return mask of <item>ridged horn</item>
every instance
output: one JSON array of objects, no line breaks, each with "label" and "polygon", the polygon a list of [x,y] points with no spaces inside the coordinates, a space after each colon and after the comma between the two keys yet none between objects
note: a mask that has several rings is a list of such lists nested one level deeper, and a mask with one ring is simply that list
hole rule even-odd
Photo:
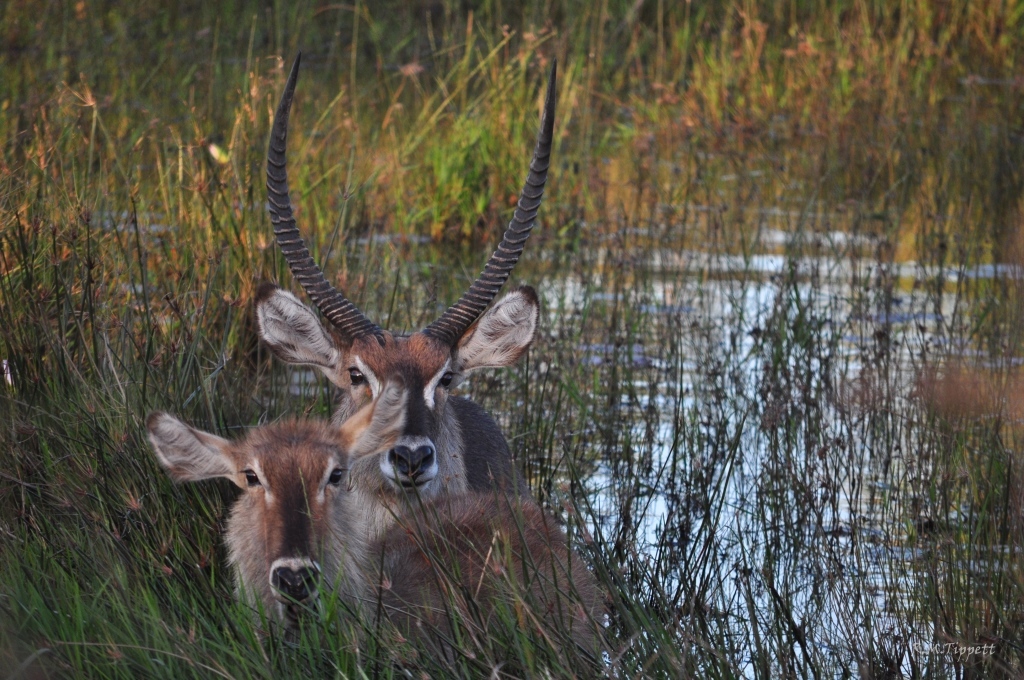
[{"label": "ridged horn", "polygon": [[512,218],[497,249],[491,256],[483,271],[467,292],[438,319],[424,329],[424,333],[453,347],[469,327],[483,312],[493,300],[509,276],[520,256],[534,223],[541,201],[549,167],[554,125],[555,102],[556,64],[553,61],[548,81],[545,103],[536,145],[525,183]]},{"label": "ridged horn", "polygon": [[322,271],[311,256],[297,229],[289,196],[286,163],[287,131],[290,111],[300,63],[301,53],[296,57],[275,115],[267,155],[267,181],[269,213],[277,243],[293,275],[320,311],[340,333],[352,340],[369,334],[380,335],[381,329],[372,322],[351,302],[328,282]]}]

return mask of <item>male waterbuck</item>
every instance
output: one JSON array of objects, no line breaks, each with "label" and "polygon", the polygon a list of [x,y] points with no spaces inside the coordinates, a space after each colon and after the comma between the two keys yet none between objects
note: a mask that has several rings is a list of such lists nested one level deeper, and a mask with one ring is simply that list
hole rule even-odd
[{"label": "male waterbuck", "polygon": [[533,288],[519,287],[488,309],[521,255],[540,205],[548,170],[554,119],[556,69],[552,65],[536,147],[524,187],[505,235],[476,281],[440,318],[412,335],[395,334],[377,326],[327,281],[299,235],[288,193],[286,150],[288,119],[299,67],[298,57],[292,68],[273,123],[267,161],[269,210],[277,242],[294,276],[333,328],[333,332],[321,325],[314,313],[289,292],[265,283],[257,293],[256,308],[260,336],[276,356],[288,363],[311,365],[322,371],[340,390],[340,401],[333,420],[338,426],[368,400],[378,399],[383,385],[397,377],[410,389],[404,429],[392,448],[380,454],[378,479],[366,491],[386,499],[402,488],[415,489],[421,499],[429,499],[444,491],[455,495],[469,489],[510,488],[515,477],[509,447],[496,422],[482,408],[468,400],[449,393],[468,373],[479,368],[508,366],[516,362],[532,343],[539,318],[539,303]]},{"label": "male waterbuck", "polygon": [[379,476],[377,453],[403,436],[413,394],[394,381],[381,386],[380,394],[339,427],[312,421],[283,422],[253,429],[238,442],[195,430],[166,413],[153,413],[148,420],[149,438],[161,464],[176,481],[195,481],[216,477],[228,477],[244,491],[232,508],[226,531],[229,560],[236,574],[239,596],[251,603],[260,602],[268,616],[292,628],[303,611],[318,605],[322,591],[333,590],[343,602],[367,615],[383,611],[405,637],[450,641],[452,620],[463,619],[468,626],[490,628],[488,620],[503,608],[528,607],[525,626],[536,627],[548,639],[572,640],[592,651],[598,638],[593,619],[601,613],[602,598],[594,578],[571,548],[558,524],[529,498],[489,492],[472,492],[458,496],[445,495],[415,507],[407,507],[388,531],[374,538],[359,489],[366,477]]}]

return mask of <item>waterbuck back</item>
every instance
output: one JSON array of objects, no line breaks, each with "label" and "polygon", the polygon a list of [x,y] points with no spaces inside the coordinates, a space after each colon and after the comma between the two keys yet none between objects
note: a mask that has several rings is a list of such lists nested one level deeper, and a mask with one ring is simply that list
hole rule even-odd
[{"label": "waterbuck back", "polygon": [[378,579],[378,596],[383,609],[404,637],[418,640],[439,655],[448,656],[457,640],[517,631],[531,631],[547,639],[576,645],[586,652],[596,653],[600,637],[598,624],[604,609],[603,597],[595,579],[579,555],[568,545],[566,536],[555,520],[530,499],[509,498],[491,493],[472,493],[457,497],[442,497],[406,513],[381,538],[370,554],[380,554],[381,573]]}]

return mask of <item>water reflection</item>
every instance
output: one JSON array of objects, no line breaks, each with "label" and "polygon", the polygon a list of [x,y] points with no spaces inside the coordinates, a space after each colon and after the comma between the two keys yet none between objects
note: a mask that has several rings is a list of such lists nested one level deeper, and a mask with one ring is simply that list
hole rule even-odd
[{"label": "water reflection", "polygon": [[[953,284],[936,293],[923,284],[940,274],[915,262],[882,263],[870,258],[763,253],[740,256],[661,248],[634,268],[593,276],[541,275],[550,336],[583,338],[551,363],[557,368],[575,367],[562,379],[597,388],[579,421],[559,418],[564,456],[578,455],[592,462],[583,483],[593,515],[588,530],[610,538],[627,533],[637,560],[659,563],[669,601],[684,601],[698,579],[692,567],[714,571],[713,603],[732,624],[777,608],[775,581],[788,584],[787,605],[796,621],[815,621],[822,642],[833,638],[837,655],[866,618],[907,645],[933,640],[931,623],[917,617],[920,596],[930,586],[926,560],[934,550],[910,539],[933,530],[936,519],[925,514],[907,526],[904,512],[932,465],[931,452],[907,462],[923,450],[920,378],[925,368],[980,353],[971,343],[951,339],[947,327],[965,301]],[[940,272],[950,282],[1019,276],[1016,266],[978,266]],[[970,560],[956,567],[974,574],[993,567],[987,560]],[[589,327],[563,311],[581,309],[596,321]],[[937,520],[958,527],[966,511],[956,510]],[[892,284],[887,292],[875,287],[881,271]],[[839,239],[845,249],[864,245],[856,239]],[[695,559],[694,551],[714,552],[714,559]],[[630,286],[616,286],[615,278],[629,278]]]},{"label": "water reflection", "polygon": [[[983,417],[1006,406],[1005,394],[976,377],[978,366],[1004,369],[1020,362],[1013,356],[997,359],[970,334],[970,312],[986,287],[1010,285],[1021,277],[1019,265],[978,263],[955,266],[895,258],[886,236],[858,232],[853,214],[822,213],[844,230],[762,229],[741,248],[695,248],[693,235],[665,229],[601,230],[570,251],[542,242],[530,248],[516,275],[539,290],[544,309],[540,337],[526,362],[510,372],[477,375],[464,389],[499,418],[536,494],[555,509],[575,505],[585,517],[584,533],[596,538],[601,558],[622,572],[627,583],[691,622],[699,606],[706,621],[751,649],[750,626],[796,621],[831,667],[849,667],[857,650],[885,645],[904,673],[921,660],[907,652],[938,635],[928,598],[936,586],[934,568],[941,543],[959,537],[976,508],[934,497],[935,479],[946,474],[947,441],[936,418],[943,413]],[[458,254],[414,240],[376,236],[358,242],[361,270],[373,272],[372,281],[354,294],[372,318],[397,320],[389,325],[415,329],[457,297],[485,259],[470,249]],[[1008,570],[1009,546],[967,544],[944,564],[951,571],[985,578]],[[301,399],[323,382],[312,371],[292,371],[288,390]],[[965,362],[974,384],[949,368],[954,360]],[[790,219],[796,212],[760,210],[773,219]],[[751,665],[736,669],[745,676],[756,675]],[[966,393],[974,411],[955,400]]]}]

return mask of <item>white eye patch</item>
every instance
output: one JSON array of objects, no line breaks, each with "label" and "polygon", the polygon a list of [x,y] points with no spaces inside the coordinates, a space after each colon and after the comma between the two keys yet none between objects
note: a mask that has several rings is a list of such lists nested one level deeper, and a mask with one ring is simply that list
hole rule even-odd
[{"label": "white eye patch", "polygon": [[371,392],[371,397],[375,399],[380,392],[380,382],[376,375],[369,369],[359,356],[354,356],[354,362],[359,371],[362,373],[370,388]]},{"label": "white eye patch", "polygon": [[319,503],[323,503],[326,498],[326,488],[334,472],[339,466],[339,461],[333,457],[328,460],[324,473],[322,475],[318,488],[316,499]]},{"label": "white eye patch", "polygon": [[424,389],[424,400],[429,409],[433,410],[435,406],[434,396],[438,384],[441,379],[450,369],[451,360],[449,358],[439,371],[433,376]]},{"label": "white eye patch", "polygon": [[268,486],[266,477],[258,460],[254,459],[249,462],[249,468],[255,472],[261,483],[263,491],[265,503],[269,505],[273,503],[274,499],[270,487]]}]

